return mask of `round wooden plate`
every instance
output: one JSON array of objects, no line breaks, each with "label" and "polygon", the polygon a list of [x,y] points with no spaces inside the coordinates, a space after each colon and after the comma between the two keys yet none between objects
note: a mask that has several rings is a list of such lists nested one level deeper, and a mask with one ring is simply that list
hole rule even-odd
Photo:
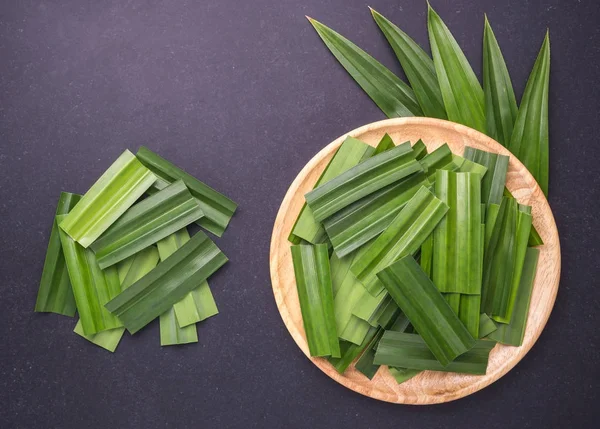
[{"label": "round wooden plate", "polygon": [[[343,385],[366,396],[389,402],[408,404],[428,404],[441,403],[461,398],[482,389],[497,380],[515,366],[531,348],[540,335],[548,319],[554,304],[558,288],[561,264],[559,237],[554,219],[546,198],[531,174],[508,150],[492,139],[473,129],[447,121],[428,118],[401,118],[382,121],[366,125],[340,137],[321,150],[302,170],[293,182],[285,196],[275,221],[271,243],[270,267],[273,290],[281,316],[292,337],[307,357],[326,374]],[[385,132],[397,143],[422,139],[430,152],[446,142],[454,154],[462,154],[465,145],[510,156],[507,180],[507,187],[520,203],[531,205],[534,225],[543,239],[531,301],[524,341],[522,347],[511,347],[498,344],[491,352],[486,376],[474,376],[461,374],[426,371],[404,383],[398,385],[385,366],[381,368],[373,379],[369,380],[352,366],[341,375],[324,358],[311,358],[309,354],[298,299],[289,243],[287,238],[304,202],[304,194],[311,190],[338,147],[349,134],[373,146],[377,144]]]}]

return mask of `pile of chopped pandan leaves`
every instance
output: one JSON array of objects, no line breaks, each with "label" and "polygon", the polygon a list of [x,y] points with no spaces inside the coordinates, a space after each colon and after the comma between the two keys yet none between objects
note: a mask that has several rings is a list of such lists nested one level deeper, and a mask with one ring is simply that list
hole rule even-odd
[{"label": "pile of chopped pandan leaves", "polygon": [[311,356],[327,357],[341,374],[358,357],[355,368],[371,379],[382,364],[388,366],[399,384],[424,370],[486,374],[489,353],[497,342],[518,347],[523,340],[539,251],[534,246],[543,244],[532,225],[531,207],[519,204],[505,188],[509,157],[467,147],[461,156],[452,153],[446,143],[429,154],[422,141],[395,144],[387,133],[375,148],[353,137],[347,137],[328,164],[313,190],[304,195],[306,200],[289,237],[302,317]]},{"label": "pile of chopped pandan leaves", "polygon": [[157,317],[160,322],[160,343],[164,346],[198,342],[196,324],[218,312],[207,278],[227,262],[227,258],[210,238],[201,230],[191,237],[186,226],[195,223],[219,237],[223,234],[237,206],[234,202],[145,147],[141,147],[136,156],[127,150],[117,159],[83,196],[65,192],[60,195],[51,233],[35,308],[35,312],[50,312],[74,317],[76,312],[80,315],[74,332],[95,344],[114,353],[126,329],[133,335]]},{"label": "pile of chopped pandan leaves", "polygon": [[526,85],[520,104],[517,103],[509,73],[496,38],[486,17],[484,25],[483,48],[483,88],[452,34],[436,12],[428,5],[428,29],[432,58],[410,37],[382,15],[371,9],[373,17],[395,53],[409,82],[410,86],[359,47],[329,28],[315,20],[308,18],[328,48],[354,79],[388,117],[424,116],[448,120],[468,126],[488,135],[509,149],[528,169],[536,179],[545,195],[548,195],[548,106],[550,51],[549,37],[547,33]]}]

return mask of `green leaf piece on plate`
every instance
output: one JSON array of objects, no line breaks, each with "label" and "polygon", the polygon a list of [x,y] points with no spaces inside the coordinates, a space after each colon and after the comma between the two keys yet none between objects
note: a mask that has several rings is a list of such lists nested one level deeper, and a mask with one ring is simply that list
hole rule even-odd
[{"label": "green leaf piece on plate", "polygon": [[518,294],[515,300],[515,306],[513,310],[513,314],[509,324],[498,324],[497,330],[488,335],[489,338],[504,344],[515,346],[521,346],[524,338],[532,290],[536,274],[537,264],[539,257],[540,249],[531,248],[527,248],[524,264],[518,289]]},{"label": "green leaf piece on plate", "polygon": [[132,285],[107,304],[106,308],[120,319],[131,334],[138,331],[173,305],[194,289],[227,262],[227,258],[216,245],[203,232],[199,232],[171,256],[162,262],[153,270]]},{"label": "green leaf piece on plate", "polygon": [[487,168],[487,171],[482,180],[481,189],[481,202],[487,204],[499,204],[501,203],[506,182],[506,177],[508,169],[509,160],[508,156],[501,155],[466,146],[463,153],[464,158],[479,164]]},{"label": "green leaf piece on plate", "polygon": [[[59,228],[55,217],[53,220],[53,225],[51,231],[41,279],[34,311],[37,312],[49,312],[74,317],[76,310],[76,305],[66,267],[65,260],[59,235]],[[56,215],[63,215],[68,213],[75,205],[82,196],[70,193],[62,192],[59,198],[56,210]]]},{"label": "green leaf piece on plate", "polygon": [[[116,268],[113,267],[104,271],[100,269],[94,254],[90,249],[86,249],[60,229],[59,233],[67,269],[82,327],[82,331],[88,335],[123,326],[120,320],[105,309],[103,305],[122,292]],[[56,220],[59,225],[67,215],[57,215]]]},{"label": "green leaf piece on plate", "polygon": [[95,252],[99,265],[103,269],[125,259],[199,219],[203,216],[203,211],[182,181],[178,180],[164,189],[136,204],[128,210],[89,247]]},{"label": "green leaf piece on plate", "polygon": [[315,219],[320,222],[351,204],[387,186],[422,170],[422,166],[415,158],[410,143],[406,142],[380,154],[372,157],[316,188],[305,195],[307,203],[312,210]]},{"label": "green leaf piece on plate", "polygon": [[[365,159],[371,156],[375,149],[371,146],[355,138],[348,136],[340,146],[325,169],[316,183],[315,188],[326,183],[337,176],[355,166]],[[289,236],[288,240],[294,244],[300,244],[303,240],[313,244],[319,244],[326,240],[325,232],[322,225],[315,220],[311,208],[305,203],[302,208]]]},{"label": "green leaf piece on plate", "polygon": [[511,137],[518,110],[517,104],[510,76],[501,51],[493,31],[486,16],[484,28],[483,51],[483,79],[485,99],[486,134],[504,146],[508,147]]},{"label": "green leaf piece on plate", "polygon": [[415,254],[423,243],[446,214],[448,207],[426,187],[421,187],[380,236],[367,247],[364,254],[353,263],[351,270],[356,277],[374,297],[378,295],[385,290],[376,274],[383,269],[404,256]]},{"label": "green leaf piece on plate", "polygon": [[336,324],[330,269],[328,247],[325,243],[316,245],[295,245],[291,247],[292,258],[304,328],[311,356],[324,356],[341,357]]},{"label": "green leaf piece on plate", "polygon": [[[459,356],[471,349],[476,344],[474,339],[450,307],[439,291],[423,271],[411,255],[404,257],[381,271],[377,275],[387,290],[425,342],[435,358],[443,366],[447,365]],[[411,366],[404,363],[394,362],[381,362],[376,358],[375,363],[407,368],[411,368]],[[425,368],[412,367],[414,369],[431,369]],[[377,352],[379,353],[381,347],[381,342]]]},{"label": "green leaf piece on plate", "polygon": [[436,171],[435,190],[436,197],[449,207],[446,215],[434,230],[433,249],[433,261],[432,280],[441,292],[477,295],[481,294],[481,272],[480,268],[483,257],[481,234],[481,179],[479,175],[471,173],[459,173],[443,170]]},{"label": "green leaf piece on plate", "polygon": [[447,115],[449,120],[455,122],[466,125],[484,133],[486,129],[486,121],[484,109],[484,92],[477,78],[464,54],[448,28],[434,10],[428,5],[428,30],[433,60]]},{"label": "green leaf piece on plate", "polygon": [[494,322],[487,314],[481,312],[480,316],[479,337],[480,339],[486,337],[490,334],[498,329],[497,325]]},{"label": "green leaf piece on plate", "polygon": [[148,191],[151,193],[155,193],[166,187],[170,184],[178,180],[182,180],[198,203],[204,214],[197,222],[197,224],[219,237],[223,234],[237,208],[237,204],[230,199],[176,166],[169,161],[163,158],[146,147],[141,146],[136,155],[139,160],[159,178]]},{"label": "green leaf piece on plate", "polygon": [[433,61],[425,51],[411,38],[390,21],[376,11],[371,9],[372,14],[374,19],[394,51],[408,79],[423,112],[425,116],[442,119],[447,119],[446,113],[442,96],[438,82]]},{"label": "green leaf piece on plate", "polygon": [[156,180],[156,176],[152,172],[142,165],[130,151],[126,150],[119,157],[92,186],[63,220],[59,224],[60,228],[86,249],[91,244],[121,216],[127,209],[133,205]]},{"label": "green leaf piece on plate", "polygon": [[550,50],[549,33],[545,37],[540,51],[528,80],[521,102],[508,148],[527,168],[537,181],[545,195],[548,195],[549,150],[548,143],[548,104],[550,57]]},{"label": "green leaf piece on plate", "polygon": [[476,340],[469,349],[450,362],[445,364],[439,361],[421,336],[414,334],[386,331],[378,345],[374,360],[375,364],[422,370],[428,370],[463,373],[478,375],[485,375],[488,363],[489,354],[497,342],[486,340]]},{"label": "green leaf piece on plate", "polygon": [[323,41],[332,53],[353,78],[388,117],[422,116],[423,114],[413,91],[409,86],[379,62],[341,35],[312,18],[308,18],[311,23]]},{"label": "green leaf piece on plate", "polygon": [[345,371],[351,364],[366,348],[375,336],[380,330],[380,328],[371,327],[361,345],[354,344],[344,341],[340,341],[340,349],[341,357],[337,358],[329,357],[327,359],[340,374],[343,374]]}]

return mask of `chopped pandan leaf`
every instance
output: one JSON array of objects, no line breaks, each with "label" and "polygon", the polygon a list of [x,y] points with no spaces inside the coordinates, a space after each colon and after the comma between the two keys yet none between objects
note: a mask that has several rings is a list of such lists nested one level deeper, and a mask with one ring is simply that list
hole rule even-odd
[{"label": "chopped pandan leaf", "polygon": [[413,91],[408,85],[380,63],[357,46],[336,32],[312,18],[308,18],[319,35],[331,52],[354,79],[388,117],[422,116],[423,114]]},{"label": "chopped pandan leaf", "polygon": [[341,356],[335,317],[329,260],[328,247],[325,243],[316,245],[295,245],[291,247],[292,258],[302,317],[308,345],[311,356],[328,356],[337,357]]},{"label": "chopped pandan leaf", "polygon": [[140,162],[130,151],[126,150],[105,172],[94,184],[69,213],[59,224],[60,228],[86,249],[91,244],[119,218],[127,209],[133,205],[156,180],[156,176]]},{"label": "chopped pandan leaf", "polygon": [[312,210],[315,219],[320,222],[351,204],[391,184],[422,170],[421,164],[414,157],[414,153],[408,141],[380,154],[370,158],[311,191],[305,195],[307,203]]},{"label": "chopped pandan leaf", "polygon": [[[37,312],[50,312],[64,315],[74,317],[76,310],[76,305],[66,266],[59,235],[59,228],[56,219],[54,217],[39,288],[34,311]],[[56,215],[63,215],[68,213],[75,205],[82,196],[70,193],[62,192],[59,198],[56,210]]]},{"label": "chopped pandan leaf", "polygon": [[[315,188],[327,182],[361,162],[363,160],[371,156],[375,149],[371,146],[355,138],[348,136],[338,149],[316,183]],[[322,243],[326,238],[325,232],[322,225],[315,220],[311,209],[305,202],[296,220],[289,237],[288,240],[294,244],[299,244],[303,241],[314,244]]]},{"label": "chopped pandan leaf", "polygon": [[178,180],[160,191],[130,208],[106,231],[90,247],[95,252],[99,265],[103,269],[127,258],[195,221],[203,216],[203,211],[182,181]]},{"label": "chopped pandan leaf", "polygon": [[144,146],[141,146],[136,155],[139,160],[158,177],[148,192],[155,193],[163,189],[177,180],[182,180],[185,184],[194,198],[196,198],[198,204],[204,213],[204,216],[197,220],[197,224],[212,233],[220,237],[227,227],[233,215],[237,208],[237,204],[230,199],[176,166]]},{"label": "chopped pandan leaf", "polygon": [[[425,341],[433,356],[444,366],[473,347],[475,340],[448,304],[436,287],[423,271],[413,257],[409,255],[399,260],[380,271],[377,275],[389,293]],[[375,363],[407,368],[411,366],[400,363],[384,363],[376,359]],[[412,369],[429,369],[427,368],[416,368]]]},{"label": "chopped pandan leaf", "polygon": [[128,288],[107,304],[106,308],[120,319],[131,334],[138,331],[173,305],[194,289],[227,262],[227,258],[216,245],[203,232],[199,232],[168,258],[162,262],[158,266]]},{"label": "chopped pandan leaf", "polygon": [[413,255],[419,250],[421,245],[446,214],[448,207],[440,200],[426,187],[421,187],[381,235],[367,247],[364,254],[353,263],[351,270],[357,278],[372,295],[376,296],[385,290],[376,275],[379,271],[405,255]]},{"label": "chopped pandan leaf", "polygon": [[486,340],[476,340],[470,348],[450,362],[444,364],[438,360],[428,345],[420,335],[414,334],[386,331],[379,343],[375,356],[374,363],[417,370],[428,370],[463,373],[478,375],[485,375],[490,352],[497,342]]}]

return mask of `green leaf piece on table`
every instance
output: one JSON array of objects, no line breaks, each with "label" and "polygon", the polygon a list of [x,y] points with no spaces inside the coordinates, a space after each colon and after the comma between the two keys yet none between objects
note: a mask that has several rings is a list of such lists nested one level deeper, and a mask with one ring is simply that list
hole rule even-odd
[{"label": "green leaf piece on table", "polygon": [[[71,285],[82,327],[82,331],[88,336],[106,330],[121,327],[123,323],[103,307],[106,303],[121,292],[121,288],[117,271],[114,267],[104,271],[100,269],[94,254],[90,249],[86,249],[60,229],[59,234]],[[56,220],[59,225],[67,215],[57,215]]]},{"label": "green leaf piece on table", "polygon": [[497,325],[494,322],[486,313],[480,313],[479,337],[480,339],[486,337],[490,334],[498,329]]},{"label": "green leaf piece on table", "polygon": [[348,40],[336,32],[312,18],[308,18],[311,23],[323,41],[332,53],[353,78],[388,117],[422,116],[423,114],[413,91],[409,86],[379,62]]},{"label": "green leaf piece on table", "polygon": [[87,335],[83,332],[81,320],[79,320],[74,328],[74,332],[78,335],[84,338],[90,342],[111,352],[115,352],[116,349],[123,335],[125,328],[123,327],[111,329],[99,332],[95,334]]},{"label": "green leaf piece on table", "polygon": [[455,122],[466,125],[484,133],[486,129],[486,122],[484,108],[484,92],[477,78],[463,52],[447,27],[436,12],[428,5],[428,30],[433,60],[447,115],[449,120]]},{"label": "green leaf piece on table", "polygon": [[545,37],[540,51],[528,80],[521,102],[508,148],[527,168],[537,181],[545,195],[548,195],[549,150],[548,143],[548,104],[550,57],[550,50],[549,33]]},{"label": "green leaf piece on table", "polygon": [[447,205],[440,200],[426,187],[421,187],[381,235],[366,249],[364,254],[352,264],[351,270],[356,277],[374,297],[385,290],[376,274],[383,269],[404,256],[415,254],[423,243],[432,232],[448,211]]},{"label": "green leaf piece on table", "polygon": [[[474,339],[450,307],[439,291],[423,271],[412,256],[406,256],[379,272],[377,275],[389,293],[422,337],[433,355],[443,367],[459,356],[471,349],[476,344]],[[375,363],[408,368],[412,366],[402,363],[394,362],[387,363],[380,361],[376,358]],[[430,369],[425,368],[411,367],[414,369]],[[379,353],[381,347],[381,342],[377,352]]]},{"label": "green leaf piece on table", "polygon": [[408,79],[423,112],[425,116],[443,119],[447,119],[446,111],[437,78],[433,61],[425,51],[411,38],[390,21],[376,11],[371,9],[372,14],[374,19],[394,51]]},{"label": "green leaf piece on table", "polygon": [[156,176],[142,164],[138,160],[130,151],[126,150],[119,157],[92,186],[63,220],[59,224],[60,228],[86,249],[91,244],[121,216],[127,209],[133,205],[156,180]]},{"label": "green leaf piece on table", "polygon": [[480,268],[483,257],[483,250],[481,246],[481,179],[479,175],[471,173],[457,173],[439,169],[436,173],[435,188],[435,196],[449,207],[446,215],[434,230],[433,249],[433,269],[432,280],[439,290],[444,293],[456,293],[477,295],[481,294],[481,272]]},{"label": "green leaf piece on table", "polygon": [[510,323],[506,324],[498,324],[497,330],[489,334],[489,338],[504,344],[515,346],[521,346],[524,338],[531,297],[540,251],[534,248],[527,248],[524,264],[518,289],[518,294],[515,300],[515,305]]},{"label": "green leaf piece on table", "polygon": [[506,177],[508,169],[509,157],[490,152],[485,151],[467,146],[464,150],[464,158],[484,166],[488,169],[482,180],[481,189],[482,195],[481,199],[482,203],[488,204],[499,204],[501,203],[506,182]]},{"label": "green leaf piece on table", "polygon": [[380,154],[372,157],[316,188],[305,195],[307,203],[312,210],[316,221],[320,222],[351,204],[387,186],[422,170],[422,166],[415,158],[410,143],[406,142]]},{"label": "green leaf piece on table", "polygon": [[200,226],[219,237],[223,234],[237,208],[237,204],[230,199],[176,166],[144,146],[141,146],[136,155],[139,160],[158,177],[158,178],[148,192],[155,193],[163,189],[172,183],[178,180],[182,180],[198,203],[204,214],[196,223]]},{"label": "green leaf piece on table", "polygon": [[199,219],[203,216],[203,211],[182,181],[178,180],[135,205],[128,210],[89,247],[95,252],[99,265],[103,269],[125,259]]},{"label": "green leaf piece on table", "polygon": [[227,262],[227,258],[216,245],[203,232],[199,232],[171,256],[162,262],[153,270],[132,285],[107,304],[106,308],[120,319],[131,334],[138,331],[155,318],[166,311],[174,304],[194,289]]},{"label": "green leaf piece on table", "polygon": [[[315,188],[326,183],[337,176],[360,163],[363,160],[371,156],[375,149],[371,146],[355,138],[348,136],[338,149],[316,183]],[[326,238],[325,232],[322,225],[315,220],[311,208],[305,203],[302,208],[289,236],[288,240],[294,244],[300,244],[303,240],[313,244],[318,244],[323,242]]]},{"label": "green leaf piece on table", "polygon": [[470,348],[448,363],[440,362],[421,336],[414,334],[386,331],[378,345],[374,360],[375,364],[422,370],[428,370],[463,373],[478,375],[482,375],[486,373],[489,355],[496,343],[488,340],[476,340]]},{"label": "green leaf piece on table", "polygon": [[[59,228],[55,217],[53,220],[53,224],[50,235],[41,279],[34,310],[36,312],[49,312],[74,317],[76,310],[76,305],[66,267],[65,260],[59,235]],[[56,215],[63,215],[68,213],[75,205],[82,196],[70,193],[62,192],[59,198],[56,210]]]},{"label": "green leaf piece on table", "polygon": [[160,328],[160,340],[161,346],[168,346],[194,343],[198,342],[197,329],[196,324],[192,324],[184,327],[183,328],[179,327],[173,306],[172,306],[159,316]]},{"label": "green leaf piece on table", "polygon": [[293,264],[304,327],[311,356],[325,356],[340,357],[340,351],[336,324],[328,249],[326,243],[316,245],[297,245],[291,246]]},{"label": "green leaf piece on table", "polygon": [[407,177],[353,203],[326,219],[323,224],[336,254],[342,257],[360,248],[384,231],[403,208],[422,186],[430,186],[425,173],[419,172]]},{"label": "green leaf piece on table", "polygon": [[507,148],[510,141],[514,124],[517,116],[518,108],[510,76],[501,51],[493,31],[486,16],[485,20],[483,44],[483,79],[485,102],[486,134]]}]

